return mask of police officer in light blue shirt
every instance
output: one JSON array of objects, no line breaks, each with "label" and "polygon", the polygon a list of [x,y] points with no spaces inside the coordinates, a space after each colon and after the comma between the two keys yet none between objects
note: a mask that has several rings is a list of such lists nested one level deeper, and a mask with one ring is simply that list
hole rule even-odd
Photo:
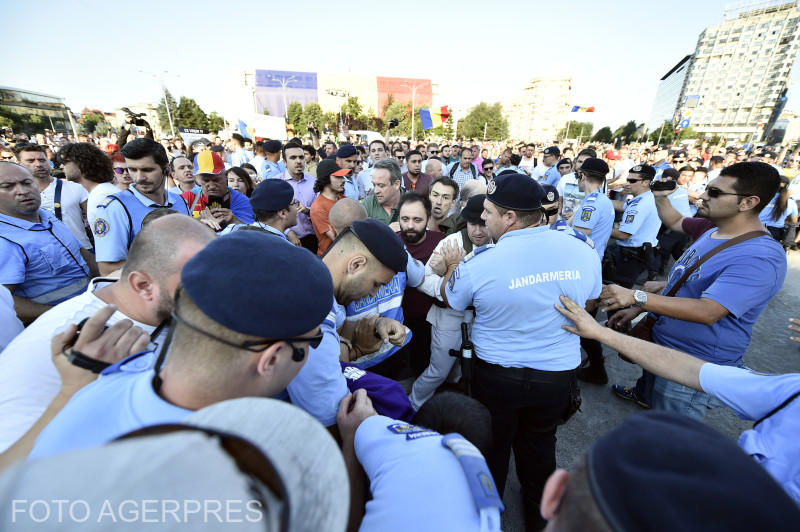
[{"label": "police officer in light blue shirt", "polygon": [[189,214],[188,206],[182,197],[166,190],[164,184],[169,171],[167,156],[163,146],[148,138],[138,138],[124,145],[121,153],[125,157],[129,173],[133,181],[128,189],[109,196],[105,204],[98,207],[97,216],[92,228],[95,239],[96,256],[101,274],[105,275],[121,267],[127,257],[128,250],[134,238],[141,228],[142,221],[149,212],[156,208],[167,208],[183,214]]},{"label": "police officer in light blue shirt", "polygon": [[603,190],[608,169],[608,165],[602,159],[594,158],[587,158],[577,172],[579,190],[586,195],[573,215],[572,224],[574,228],[588,235],[594,243],[598,256],[602,259],[612,231],[615,216],[613,204]]},{"label": "police officer in light blue shirt", "polygon": [[552,146],[543,150],[542,154],[543,164],[539,167],[534,168],[531,173],[531,177],[538,180],[540,184],[545,185],[557,186],[561,178],[560,172],[558,172],[557,165],[560,155],[560,149],[556,146]]},{"label": "police officer in light blue shirt", "polygon": [[561,328],[565,321],[553,307],[561,294],[575,294],[580,305],[599,296],[601,288],[600,261],[595,251],[585,243],[562,232],[550,230],[542,205],[545,193],[541,185],[523,173],[499,175],[489,184],[482,217],[495,244],[476,249],[470,259],[458,263],[458,257],[445,256],[448,267],[442,286],[443,299],[457,311],[474,304],[476,316],[473,327],[476,362],[474,385],[475,397],[488,408],[492,416],[493,448],[487,460],[501,494],[506,480],[510,451],[513,446],[523,494],[526,527],[534,529],[543,527],[538,505],[548,475],[555,469],[555,437],[557,425],[569,416],[577,380],[576,371],[581,361],[579,341]]},{"label": "police officer in light blue shirt", "polygon": [[267,153],[267,158],[264,163],[264,174],[263,179],[271,179],[276,177],[280,174],[285,171],[285,166],[281,166],[277,160],[277,162],[270,159],[278,157],[283,147],[282,143],[277,140],[270,140],[263,144],[265,152]]},{"label": "police officer in light blue shirt", "polygon": [[[282,391],[306,363],[310,346],[319,346],[322,336],[319,327],[329,310],[333,291],[332,278],[326,267],[310,252],[269,235],[253,231],[239,231],[213,240],[186,263],[181,273],[181,285],[176,296],[170,334],[154,363],[155,353],[134,355],[102,370],[100,378],[78,392],[39,435],[30,457],[39,457],[102,444],[122,434],[151,424],[180,421],[191,411],[222,401],[239,397],[271,397]],[[269,275],[252,266],[269,264]]]},{"label": "police officer in light blue shirt", "polygon": [[294,197],[294,190],[287,181],[276,179],[269,179],[261,182],[254,190],[249,199],[250,204],[255,216],[255,221],[251,224],[233,224],[226,227],[218,234],[221,236],[239,230],[244,227],[256,227],[287,240],[286,232],[297,223],[297,210],[299,203]]},{"label": "police officer in light blue shirt", "polygon": [[89,267],[83,257],[80,244],[65,225],[50,212],[40,208],[41,198],[37,187],[29,171],[16,163],[1,162],[0,167],[0,283],[6,286],[13,294],[17,313],[23,321],[31,321],[50,307],[84,291],[91,276]]},{"label": "police officer in light blue shirt", "polygon": [[615,272],[611,281],[627,288],[633,287],[642,272],[650,272],[648,277],[652,277],[658,269],[654,249],[658,243],[657,235],[661,227],[661,221],[658,215],[650,185],[656,174],[655,168],[648,165],[635,165],[629,172],[626,185],[623,190],[624,195],[631,194],[635,197],[624,204],[624,210],[619,227],[612,230],[611,237],[616,239],[616,243],[608,248],[614,263]]}]

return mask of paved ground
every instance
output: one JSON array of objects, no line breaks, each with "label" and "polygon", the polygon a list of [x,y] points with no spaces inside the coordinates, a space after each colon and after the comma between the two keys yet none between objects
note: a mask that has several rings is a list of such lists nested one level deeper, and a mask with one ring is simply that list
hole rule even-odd
[{"label": "paved ground", "polygon": [[[583,409],[558,431],[557,458],[559,467],[569,469],[590,446],[595,439],[617,426],[626,416],[640,409],[634,404],[617,399],[610,390],[610,383],[633,383],[640,373],[639,367],[624,362],[606,349],[606,365],[610,380],[609,385],[603,386],[582,383]],[[789,271],[783,288],[762,314],[755,327],[751,345],[745,356],[747,365],[757,371],[777,373],[800,372],[800,345],[789,340],[787,328],[789,317],[800,317],[800,252],[789,252]],[[505,492],[506,511],[503,521],[503,529],[509,532],[523,531],[520,487],[512,464]],[[752,422],[741,421],[728,408],[718,408],[709,412],[706,418],[707,423],[734,439],[744,430],[751,428]]]}]

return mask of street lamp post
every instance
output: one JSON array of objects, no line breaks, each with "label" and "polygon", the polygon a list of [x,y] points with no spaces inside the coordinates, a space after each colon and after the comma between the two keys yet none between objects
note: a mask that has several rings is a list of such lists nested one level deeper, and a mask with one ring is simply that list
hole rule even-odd
[{"label": "street lamp post", "polygon": [[269,78],[280,83],[282,88],[282,92],[284,107],[284,117],[288,122],[288,106],[286,94],[286,89],[289,83],[298,79],[294,76],[285,77],[285,76],[278,77],[268,74]]},{"label": "street lamp post", "polygon": [[161,75],[150,72],[142,70],[139,70],[140,73],[149,74],[160,79],[162,92],[165,108],[168,116],[168,120],[170,125],[171,136],[174,137],[175,135],[174,130],[174,126],[167,98],[167,92],[164,80],[164,74],[169,74],[169,72],[165,70]]},{"label": "street lamp post", "polygon": [[410,84],[404,83],[399,86],[410,88],[412,95],[412,105],[411,120],[412,121],[411,138],[412,142],[415,138],[415,100],[416,90],[430,83],[430,81],[424,81],[423,83],[417,84]]}]

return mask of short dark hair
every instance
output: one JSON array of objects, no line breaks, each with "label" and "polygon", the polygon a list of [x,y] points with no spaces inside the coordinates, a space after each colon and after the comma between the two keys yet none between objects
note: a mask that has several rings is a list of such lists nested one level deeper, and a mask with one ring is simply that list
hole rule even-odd
[{"label": "short dark hair", "polygon": [[164,168],[168,166],[169,159],[164,146],[150,138],[143,137],[132,140],[124,145],[121,151],[122,155],[127,159],[138,160],[146,157],[150,155],[159,167]]},{"label": "short dark hair", "polygon": [[454,198],[457,198],[459,196],[460,188],[456,181],[447,176],[443,176],[438,178],[431,183],[429,190],[433,189],[434,185],[439,184],[449,187],[453,188],[454,192]]},{"label": "short dark hair", "polygon": [[720,176],[731,177],[737,180],[733,186],[735,192],[758,197],[760,201],[752,210],[757,215],[771,200],[777,193],[780,187],[781,181],[780,175],[776,169],[767,163],[759,162],[740,162],[727,167],[721,171]]},{"label": "short dark hair", "polygon": [[406,155],[406,160],[407,160],[413,155],[418,155],[421,157],[422,157],[422,153],[417,149],[413,149],[415,150],[410,150]]},{"label": "short dark hair", "polygon": [[403,206],[407,204],[417,202],[422,203],[427,217],[430,218],[432,209],[432,205],[430,200],[427,196],[419,194],[415,192],[410,192],[403,195],[397,205],[398,216]]},{"label": "short dark hair", "polygon": [[710,163],[718,164],[723,163],[724,163],[724,159],[722,156],[718,156],[717,155],[710,157]]},{"label": "short dark hair", "polygon": [[92,143],[71,143],[62,146],[57,155],[57,160],[59,164],[63,164],[67,162],[72,162],[76,164],[80,170],[83,177],[88,180],[97,183],[103,183],[112,181],[113,175],[113,165],[111,161],[105,153]]},{"label": "short dark hair", "polygon": [[487,408],[475,399],[456,392],[446,391],[437,394],[423,404],[412,419],[412,423],[446,434],[455,432],[460,434],[479,449],[487,457],[492,445],[491,416]]},{"label": "short dark hair", "polygon": [[33,144],[27,143],[29,144],[24,144],[20,147],[19,147],[14,150],[17,155],[23,152],[38,152],[46,154],[46,148],[37,144]]},{"label": "short dark hair", "polygon": [[370,149],[372,145],[377,143],[378,144],[382,145],[385,151],[386,149],[386,145],[384,141],[379,139],[376,139],[372,141],[368,145]]},{"label": "short dark hair", "polygon": [[237,133],[233,133],[231,136],[231,140],[236,140],[239,144],[243,144],[245,139],[244,138],[243,136]]},{"label": "short dark hair", "polygon": [[694,170],[695,173],[700,172],[706,174],[708,174],[708,169],[705,167],[701,166]]},{"label": "short dark hair", "polygon": [[309,153],[312,157],[316,157],[317,156],[317,152],[315,148],[311,145],[303,145],[302,147],[304,151],[304,152]]},{"label": "short dark hair", "polygon": [[269,222],[272,218],[276,216],[279,211],[266,211],[257,209],[253,209],[254,214],[256,221],[263,222]]},{"label": "short dark hair", "polygon": [[459,157],[461,157],[465,151],[469,151],[471,155],[472,149],[473,148],[466,147],[462,147],[459,152]]},{"label": "short dark hair", "polygon": [[576,157],[576,158],[581,156],[584,155],[588,155],[593,158],[597,158],[597,154],[595,150],[590,148],[585,148],[580,151]]},{"label": "short dark hair", "polygon": [[688,165],[686,165],[677,170],[681,173],[685,171],[690,171],[694,172],[695,170],[694,168]]},{"label": "short dark hair", "polygon": [[286,152],[289,148],[290,149],[298,148],[305,151],[303,145],[298,143],[288,142],[282,148],[282,157],[285,161],[286,159]]}]

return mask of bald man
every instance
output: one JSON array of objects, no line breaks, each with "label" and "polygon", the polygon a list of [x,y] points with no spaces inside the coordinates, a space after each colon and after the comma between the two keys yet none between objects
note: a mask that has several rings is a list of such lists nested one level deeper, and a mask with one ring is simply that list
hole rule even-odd
[{"label": "bald man", "polygon": [[441,161],[437,159],[428,159],[425,166],[424,171],[432,176],[432,178],[434,181],[442,176],[443,168]]},{"label": "bald man", "polygon": [[351,226],[354,221],[365,220],[368,216],[366,208],[359,202],[349,198],[342,198],[334,204],[329,213],[329,222],[336,237],[347,227]]},{"label": "bald man", "polygon": [[123,319],[128,319],[151,335],[151,341],[156,345],[164,340],[165,332],[161,324],[168,320],[174,304],[174,294],[180,280],[180,273],[185,263],[216,236],[208,228],[194,219],[181,214],[173,213],[146,223],[133,241],[119,280],[100,278],[93,279],[85,292],[54,307],[42,315],[10,343],[0,355],[0,419],[4,420],[0,428],[0,451],[4,450],[20,438],[35,422],[60,391],[61,380],[51,358],[51,339],[65,330],[69,324],[80,322],[108,304],[116,305],[117,310],[107,322],[108,327]]}]

